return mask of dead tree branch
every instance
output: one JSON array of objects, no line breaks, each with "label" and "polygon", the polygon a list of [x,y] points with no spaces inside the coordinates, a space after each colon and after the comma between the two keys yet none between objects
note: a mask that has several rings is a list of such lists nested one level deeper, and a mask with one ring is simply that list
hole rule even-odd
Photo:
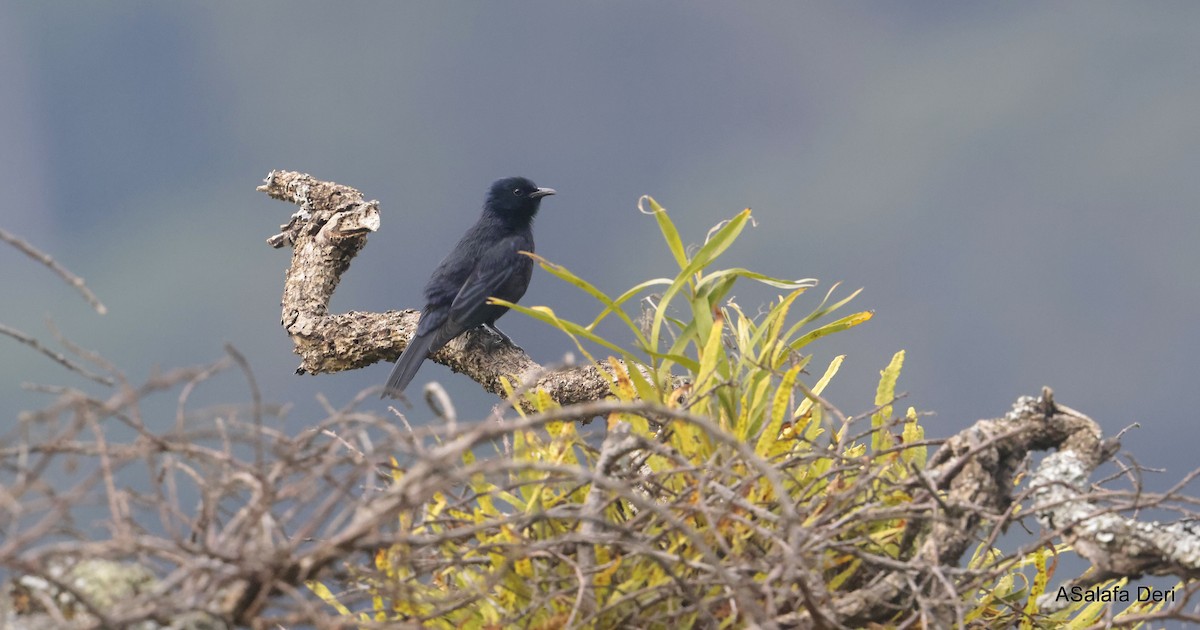
[{"label": "dead tree branch", "polygon": [[[1146,574],[1174,575],[1186,580],[1200,577],[1200,534],[1192,523],[1187,499],[1176,490],[1161,496],[1136,489],[1127,495],[1088,487],[1090,472],[1117,453],[1118,441],[1104,438],[1097,423],[1082,413],[1055,403],[1051,389],[1045,387],[1040,397],[1021,397],[1005,417],[981,421],[947,440],[915,480],[914,507],[920,511],[909,523],[909,548],[914,550],[907,564],[896,564],[869,586],[835,598],[833,607],[840,622],[852,626],[884,618],[924,601],[938,625],[961,625],[961,586],[953,589],[943,576],[956,574],[954,581],[962,584],[967,574],[953,570],[974,545],[995,539],[995,532],[1020,520],[1011,509],[1018,500],[1016,478],[1022,463],[1035,452],[1050,451],[1030,483],[1034,515],[1048,530],[1039,545],[1058,541],[1073,544],[1077,552],[1093,564],[1094,570],[1081,584],[1088,585],[1115,578],[1138,578]],[[1190,518],[1174,525],[1142,522],[1117,515],[1151,506],[1169,506]],[[1041,603],[1050,607],[1054,597],[1048,594]],[[1158,618],[1178,613],[1178,607]]]}]

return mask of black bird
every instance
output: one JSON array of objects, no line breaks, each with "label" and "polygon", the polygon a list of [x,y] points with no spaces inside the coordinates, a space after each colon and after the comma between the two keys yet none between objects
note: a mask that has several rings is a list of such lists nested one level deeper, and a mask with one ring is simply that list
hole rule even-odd
[{"label": "black bird", "polygon": [[436,268],[424,289],[426,304],[421,314],[416,333],[396,362],[382,396],[398,397],[414,377],[425,358],[462,333],[478,326],[485,326],[508,341],[492,324],[509,309],[487,303],[489,296],[516,303],[524,294],[532,277],[533,260],[517,252],[535,250],[531,226],[543,197],[557,193],[552,188],[540,188],[523,176],[497,180],[491,187],[479,219],[464,235],[452,251]]}]

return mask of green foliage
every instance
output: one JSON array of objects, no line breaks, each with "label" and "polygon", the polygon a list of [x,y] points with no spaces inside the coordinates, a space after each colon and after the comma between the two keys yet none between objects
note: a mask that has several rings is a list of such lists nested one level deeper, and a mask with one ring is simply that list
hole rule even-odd
[{"label": "green foliage", "polygon": [[[817,283],[813,279],[785,280],[740,268],[707,271],[717,258],[730,247],[752,219],[749,209],[714,227],[699,250],[689,257],[675,226],[666,211],[650,197],[644,197],[638,207],[655,217],[668,247],[680,269],[673,278],[660,278],[643,282],[613,298],[566,269],[533,255],[545,271],[575,286],[598,301],[603,308],[586,326],[561,319],[547,306],[528,307],[497,301],[549,324],[568,334],[588,360],[596,360],[580,340],[588,341],[615,353],[630,367],[627,371],[640,400],[666,403],[678,385],[674,367],[682,368],[692,380],[691,390],[698,406],[692,410],[703,415],[717,415],[712,405],[720,406],[723,419],[741,424],[746,435],[760,429],[769,398],[751,398],[752,408],[740,414],[741,397],[734,391],[740,383],[752,384],[759,394],[771,376],[780,376],[787,367],[806,364],[808,358],[798,353],[816,338],[869,321],[871,312],[856,313],[800,334],[804,327],[846,304],[857,292],[830,305],[828,294],[813,311],[784,331],[784,325],[794,300]],[[747,317],[736,303],[724,301],[738,279],[750,280],[788,291],[759,322]],[[609,316],[616,316],[634,336],[636,348],[628,350],[596,333],[597,326]],[[623,309],[638,296],[648,297],[654,308],[636,319]],[[685,321],[670,316],[675,307],[689,315]],[[663,289],[661,294],[645,294],[655,288]]]},{"label": "green foliage", "polygon": [[[614,406],[605,414],[609,438],[600,450],[585,442],[573,421],[558,419],[555,403],[542,391],[517,392],[506,382],[512,404],[524,418],[547,420],[512,430],[510,447],[487,467],[464,448],[459,466],[463,482],[431,492],[421,509],[404,513],[398,522],[401,542],[376,552],[373,573],[362,580],[373,595],[373,611],[356,613],[363,622],[409,621],[433,628],[743,626],[760,613],[773,618],[806,609],[799,583],[814,576],[831,592],[854,590],[872,577],[863,557],[904,559],[905,507],[912,499],[899,484],[926,466],[924,433],[914,409],[895,419],[892,410],[904,353],[899,351],[881,374],[867,433],[849,436],[850,424],[818,399],[845,359],[835,356],[811,385],[804,384],[813,355],[803,353],[814,340],[868,322],[870,310],[831,318],[859,292],[834,300],[832,289],[802,317],[790,323],[789,316],[816,281],[778,279],[741,268],[711,269],[751,220],[749,209],[713,228],[702,245],[691,255],[666,211],[649,196],[639,206],[654,217],[679,270],[674,276],[645,281],[613,298],[565,268],[534,256],[542,268],[599,302],[600,312],[587,324],[565,321],[546,306],[505,305],[549,324],[569,336],[591,362],[596,346],[605,350]],[[1015,566],[966,597],[967,621],[1005,625],[1038,620],[1034,599],[1046,588],[1045,556],[1038,553],[1028,565]],[[751,317],[727,297],[738,280],[754,281],[784,291],[761,316]],[[621,321],[636,341],[630,349],[597,334],[597,326],[611,316]],[[353,615],[323,583],[309,587],[344,614]],[[1000,558],[993,549],[979,551],[971,566],[990,566]],[[651,308],[642,314],[624,310],[648,297]],[[1017,586],[1029,565],[1036,575],[1031,585]],[[615,441],[624,434],[632,441],[620,449]]]}]

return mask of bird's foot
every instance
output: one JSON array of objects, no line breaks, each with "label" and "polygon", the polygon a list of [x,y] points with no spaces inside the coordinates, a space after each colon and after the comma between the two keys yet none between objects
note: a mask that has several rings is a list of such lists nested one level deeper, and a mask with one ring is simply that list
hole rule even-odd
[{"label": "bird's foot", "polygon": [[487,352],[491,352],[504,344],[515,347],[515,343],[508,336],[493,325],[483,324],[479,327],[494,334],[495,335],[483,335],[478,337],[480,343]]}]

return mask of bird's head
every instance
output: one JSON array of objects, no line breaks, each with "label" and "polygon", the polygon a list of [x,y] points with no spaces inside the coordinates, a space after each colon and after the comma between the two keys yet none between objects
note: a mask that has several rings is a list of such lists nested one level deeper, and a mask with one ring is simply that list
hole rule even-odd
[{"label": "bird's head", "polygon": [[492,212],[507,220],[512,220],[524,222],[530,221],[538,211],[542,198],[556,194],[556,190],[549,188],[539,188],[529,179],[522,177],[513,177],[499,180],[493,183],[487,198],[485,207]]}]

